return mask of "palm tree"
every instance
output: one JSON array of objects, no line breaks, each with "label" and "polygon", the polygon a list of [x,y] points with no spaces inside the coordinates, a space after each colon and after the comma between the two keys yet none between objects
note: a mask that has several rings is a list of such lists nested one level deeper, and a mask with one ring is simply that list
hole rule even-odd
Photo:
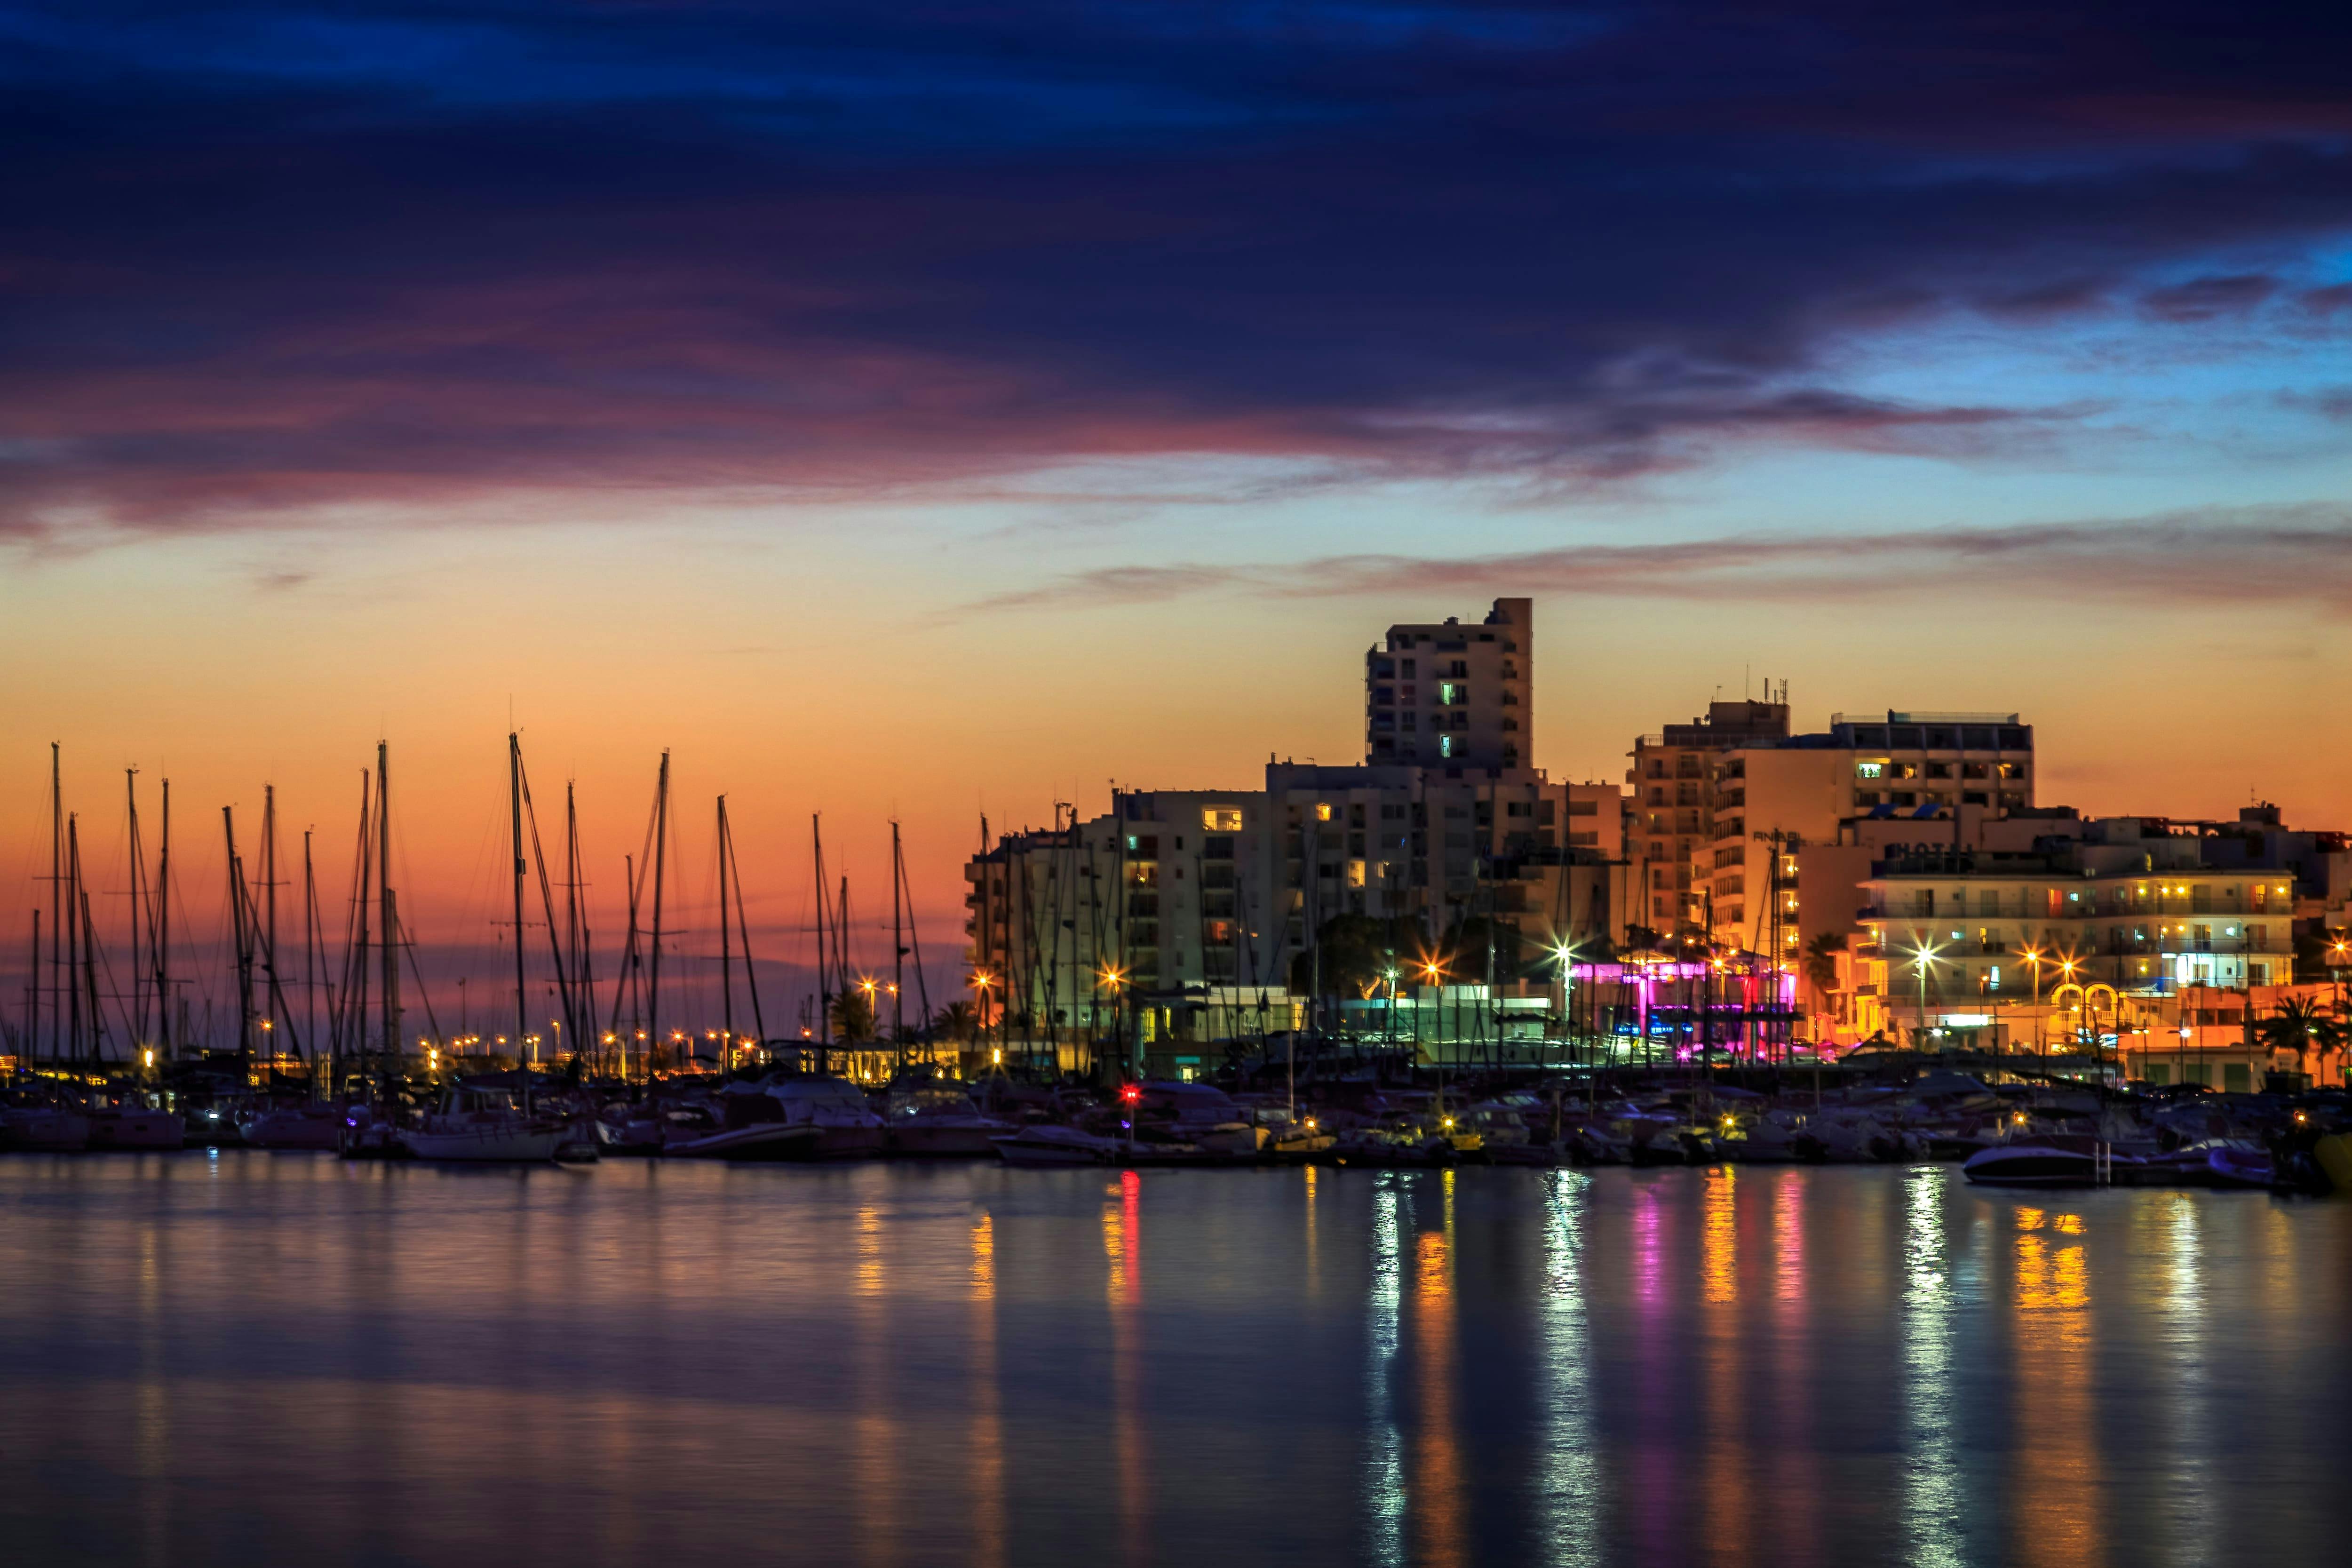
[{"label": "palm tree", "polygon": [[861,990],[853,989],[835,997],[832,1003],[830,1016],[834,1032],[837,1038],[845,1043],[862,1043],[875,1038],[876,1024],[873,1005]]},{"label": "palm tree", "polygon": [[2271,1050],[2293,1050],[2296,1057],[2298,1076],[2305,1073],[2307,1053],[2315,1047],[2325,1057],[2342,1049],[2347,1037],[2347,1026],[2315,999],[2290,995],[2280,1003],[2272,1016],[2256,1026],[2257,1037]]},{"label": "palm tree", "polygon": [[936,1033],[952,1040],[968,1043],[976,1037],[978,1030],[978,1015],[972,1004],[967,1001],[958,1000],[949,1003],[940,1008],[935,1017],[933,1026]]},{"label": "palm tree", "polygon": [[1806,978],[1819,994],[1834,1009],[1839,996],[1837,955],[1847,950],[1847,938],[1842,933],[1821,931],[1806,943],[1803,969]]}]

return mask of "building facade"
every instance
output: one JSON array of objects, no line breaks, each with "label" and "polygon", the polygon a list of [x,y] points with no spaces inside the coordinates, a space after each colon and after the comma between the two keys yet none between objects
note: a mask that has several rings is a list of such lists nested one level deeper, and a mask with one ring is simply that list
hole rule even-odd
[{"label": "building facade", "polygon": [[1395,625],[1365,656],[1366,720],[1365,762],[1370,765],[1464,766],[1507,770],[1532,767],[1534,647],[1531,598],[1496,598],[1483,623],[1467,626],[1450,617],[1441,624]]},{"label": "building facade", "polygon": [[1958,825],[1963,816],[1994,819],[2033,808],[2032,729],[2013,713],[1896,713],[1857,718],[1836,714],[1826,732],[1778,737],[1709,753],[1707,834],[1694,848],[1689,877],[1696,922],[1717,946],[1791,961],[1799,951],[1802,905],[1796,858],[1801,845],[1836,838],[1842,823],[1863,816]]},{"label": "building facade", "polygon": [[1789,709],[1785,700],[1711,703],[1707,713],[1685,724],[1669,724],[1659,734],[1638,737],[1631,755],[1623,832],[1630,885],[1623,920],[1628,926],[1646,928],[1663,937],[1702,938],[1701,907],[1694,893],[1693,874],[1703,851],[1711,851],[1716,834],[1717,758],[1734,749],[1776,743],[1789,735]]}]

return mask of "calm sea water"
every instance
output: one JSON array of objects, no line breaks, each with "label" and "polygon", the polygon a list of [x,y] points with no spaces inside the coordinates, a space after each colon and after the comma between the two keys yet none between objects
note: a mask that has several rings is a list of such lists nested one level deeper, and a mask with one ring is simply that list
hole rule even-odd
[{"label": "calm sea water", "polygon": [[1967,1189],[1952,1168],[1624,1172],[1028,1172],[981,1166],[742,1169],[651,1163],[519,1172],[348,1165],[311,1155],[0,1159],[0,1538],[8,1562],[180,1564],[1105,1563],[2200,1563],[2338,1560],[2352,1394],[2352,1205],[2168,1191],[2005,1196]]}]

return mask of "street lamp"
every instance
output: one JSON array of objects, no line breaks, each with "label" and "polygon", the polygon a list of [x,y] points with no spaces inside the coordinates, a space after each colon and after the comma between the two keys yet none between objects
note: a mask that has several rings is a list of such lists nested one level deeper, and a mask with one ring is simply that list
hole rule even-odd
[{"label": "street lamp", "polygon": [[1912,961],[1917,985],[1917,1009],[1915,1037],[1916,1041],[1924,1041],[1926,1037],[1925,1016],[1925,1002],[1927,974],[1937,950],[1924,938],[1918,938]]}]

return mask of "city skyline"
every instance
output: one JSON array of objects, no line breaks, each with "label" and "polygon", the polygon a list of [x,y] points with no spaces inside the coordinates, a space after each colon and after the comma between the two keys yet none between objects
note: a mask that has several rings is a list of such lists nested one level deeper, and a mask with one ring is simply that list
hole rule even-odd
[{"label": "city skyline", "polygon": [[815,810],[874,886],[895,812],[925,916],[952,920],[978,822],[1034,826],[1123,783],[1238,788],[1266,757],[1360,758],[1360,654],[1381,626],[1532,596],[1548,673],[1532,754],[1556,779],[1619,779],[1633,737],[1783,679],[1807,728],[1843,710],[2030,710],[2042,740],[2040,799],[2104,813],[2223,818],[2260,796],[2297,824],[2352,822],[2323,720],[2344,701],[2352,535],[2342,346],[2352,319],[2347,185],[2326,18],[2278,17],[2246,48],[2211,50],[2204,8],[2075,6],[1997,27],[1965,9],[1363,7],[999,10],[315,6],[12,6],[9,351],[0,373],[0,604],[11,627],[0,865],[25,894],[0,920],[15,951],[47,855],[47,742],[64,742],[69,801],[118,841],[121,766],[172,776],[193,822],[278,785],[287,821],[345,838],[376,740],[393,742],[420,921],[468,921],[512,721],[544,781],[574,776],[606,881],[639,837],[657,754],[672,749],[688,834],[730,793],[755,897],[789,923]]}]

